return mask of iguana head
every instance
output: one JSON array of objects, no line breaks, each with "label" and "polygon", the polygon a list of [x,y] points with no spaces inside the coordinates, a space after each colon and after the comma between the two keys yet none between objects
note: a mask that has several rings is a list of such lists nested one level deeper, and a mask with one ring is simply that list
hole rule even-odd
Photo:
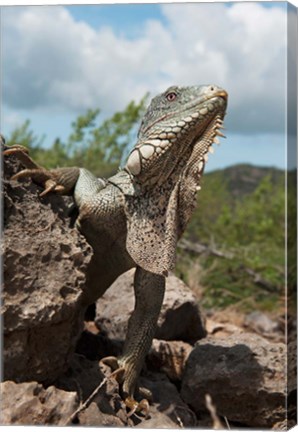
[{"label": "iguana head", "polygon": [[197,165],[198,174],[202,173],[207,157],[208,151],[212,151],[212,142],[218,142],[217,135],[222,135],[220,131],[227,106],[227,100],[228,96],[226,91],[214,85],[204,85],[185,87],[173,86],[161,94],[152,99],[151,103],[144,117],[139,131],[137,144],[130,153],[125,168],[139,183],[152,185],[166,181],[174,171],[178,176],[187,165],[195,150],[195,157]]}]

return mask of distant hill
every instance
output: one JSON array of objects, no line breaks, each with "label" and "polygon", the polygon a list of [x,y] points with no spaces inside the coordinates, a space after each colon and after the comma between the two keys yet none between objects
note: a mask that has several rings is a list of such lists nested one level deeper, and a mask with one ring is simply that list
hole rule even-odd
[{"label": "distant hill", "polygon": [[213,171],[208,173],[205,173],[203,178],[204,184],[207,186],[210,181],[214,180],[221,181],[226,184],[227,189],[233,199],[237,200],[242,198],[246,195],[252,193],[260,183],[264,177],[270,175],[273,183],[276,184],[284,180],[285,175],[283,170],[272,167],[260,167],[248,164],[238,164],[227,168]]},{"label": "distant hill", "polygon": [[[284,212],[284,196],[285,175],[284,170],[272,167],[260,167],[248,164],[237,164],[224,169],[215,170],[204,174],[201,185],[202,186],[197,198],[197,205],[192,217],[187,227],[185,235],[189,240],[204,242],[209,242],[211,238],[216,239],[220,243],[224,237],[224,227],[231,226],[232,221],[236,222],[237,218],[233,217],[236,213],[241,214],[240,207],[246,207],[243,211],[253,214],[254,212],[261,211],[263,215],[268,214],[269,220],[277,205],[272,202],[278,198],[280,209],[277,211]],[[261,187],[260,195],[253,195]],[[220,236],[216,235],[217,230],[222,231]],[[259,216],[256,213],[255,218],[256,224]],[[243,226],[244,221],[240,222]],[[296,177],[292,175],[293,180]]]}]

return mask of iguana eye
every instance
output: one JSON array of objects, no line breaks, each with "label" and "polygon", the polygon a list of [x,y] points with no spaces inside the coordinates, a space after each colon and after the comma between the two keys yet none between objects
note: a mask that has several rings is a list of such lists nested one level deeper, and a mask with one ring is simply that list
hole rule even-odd
[{"label": "iguana eye", "polygon": [[171,92],[166,95],[166,99],[169,101],[174,101],[176,99],[177,95],[175,92]]}]

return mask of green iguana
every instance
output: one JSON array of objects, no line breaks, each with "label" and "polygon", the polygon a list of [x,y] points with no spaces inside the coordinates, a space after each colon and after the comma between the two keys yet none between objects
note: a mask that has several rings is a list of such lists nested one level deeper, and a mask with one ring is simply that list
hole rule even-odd
[{"label": "green iguana", "polygon": [[135,309],[130,319],[123,354],[120,358],[106,358],[107,363],[112,364],[122,377],[122,395],[127,406],[133,411],[147,409],[149,405],[145,399],[139,403],[134,400],[139,375],[153,338],[164,295],[165,278],[175,265],[176,246],[195,207],[197,193],[209,152],[213,152],[212,143],[218,143],[218,136],[223,136],[220,131],[227,106],[227,92],[214,85],[185,87],[174,86],[154,98],[142,120],[136,145],[129,154],[125,167],[109,179],[97,178],[84,168],[61,168],[48,170],[39,166],[29,157],[27,149],[17,145],[11,146],[4,154],[15,154],[26,168],[15,175],[12,179],[30,178],[44,189],[41,196],[51,192],[73,196],[78,212],[76,226],[85,237],[95,252],[90,265],[86,291],[86,306],[99,298],[119,275],[131,268],[136,267],[134,282],[135,298]]}]

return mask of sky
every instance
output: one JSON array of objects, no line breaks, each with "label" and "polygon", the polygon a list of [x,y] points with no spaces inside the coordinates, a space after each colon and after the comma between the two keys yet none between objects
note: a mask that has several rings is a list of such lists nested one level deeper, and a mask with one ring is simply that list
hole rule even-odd
[{"label": "sky", "polygon": [[39,136],[45,135],[44,146],[50,145],[57,136],[65,140],[71,131],[71,122],[90,108],[100,108],[102,119],[122,109],[133,99],[138,102],[148,91],[152,97],[172,85],[216,84],[226,89],[229,94],[228,110],[225,122],[227,138],[209,159],[207,170],[227,167],[236,163],[249,163],[261,166],[285,167],[286,72],[287,46],[287,7],[285,2],[269,3],[262,2],[240,3],[220,3],[96,5],[1,7],[2,51],[2,75],[1,130],[7,137],[15,127],[30,119],[32,130]]}]

